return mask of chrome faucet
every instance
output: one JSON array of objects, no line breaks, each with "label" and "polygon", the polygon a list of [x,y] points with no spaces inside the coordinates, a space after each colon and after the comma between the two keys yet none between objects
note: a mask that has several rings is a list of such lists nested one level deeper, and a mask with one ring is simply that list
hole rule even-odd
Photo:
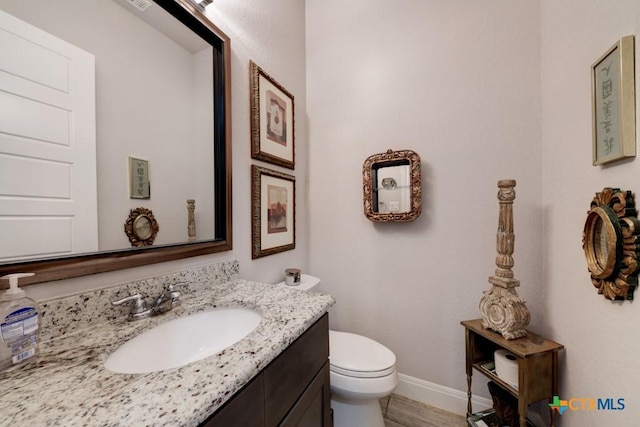
[{"label": "chrome faucet", "polygon": [[176,291],[174,287],[187,285],[188,283],[184,282],[182,283],[170,284],[165,287],[160,295],[155,301],[152,307],[148,308],[140,293],[133,295],[111,302],[113,306],[117,306],[129,301],[132,301],[131,310],[128,316],[127,321],[134,321],[164,313],[169,311],[180,304],[180,292]]},{"label": "chrome faucet", "polygon": [[185,285],[188,283],[181,283],[177,284],[170,284],[167,286],[156,300],[152,309],[154,312],[154,314],[161,314],[171,310],[174,307],[180,305],[179,298],[181,294],[177,291],[175,289],[176,286]]}]

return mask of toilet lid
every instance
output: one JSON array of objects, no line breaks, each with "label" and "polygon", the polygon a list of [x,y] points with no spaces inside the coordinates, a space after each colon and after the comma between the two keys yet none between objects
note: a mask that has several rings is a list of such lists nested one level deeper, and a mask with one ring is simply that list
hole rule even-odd
[{"label": "toilet lid", "polygon": [[329,331],[330,343],[330,369],[335,372],[348,376],[366,378],[379,377],[391,374],[395,369],[396,358],[393,352],[381,344],[369,338],[359,335],[350,333],[334,331]]}]

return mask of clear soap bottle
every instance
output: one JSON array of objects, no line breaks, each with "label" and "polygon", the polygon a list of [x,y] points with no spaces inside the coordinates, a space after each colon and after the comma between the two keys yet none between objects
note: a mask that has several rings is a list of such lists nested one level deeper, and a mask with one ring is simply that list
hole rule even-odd
[{"label": "clear soap bottle", "polygon": [[2,276],[1,279],[9,279],[10,288],[0,295],[0,372],[7,372],[35,361],[39,348],[39,316],[37,304],[33,299],[27,297],[24,291],[18,287],[18,280],[23,277],[33,276],[33,273],[18,273]]}]

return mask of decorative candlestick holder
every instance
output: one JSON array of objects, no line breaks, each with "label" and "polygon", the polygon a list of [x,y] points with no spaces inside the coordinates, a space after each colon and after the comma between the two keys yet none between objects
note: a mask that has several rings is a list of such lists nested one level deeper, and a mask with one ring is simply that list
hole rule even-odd
[{"label": "decorative candlestick holder", "polygon": [[195,199],[187,199],[188,222],[188,241],[192,241],[196,240],[196,231],[195,214],[194,216],[195,208]]},{"label": "decorative candlestick holder", "polygon": [[526,301],[518,296],[516,289],[520,283],[514,276],[512,269],[514,265],[513,253],[515,236],[513,222],[513,202],[515,198],[515,180],[499,180],[498,184],[499,216],[497,236],[497,251],[495,276],[489,277],[489,282],[492,286],[489,291],[485,291],[479,305],[482,316],[482,326],[500,333],[506,339],[515,339],[526,335],[525,327],[530,323],[530,313],[526,306]]}]

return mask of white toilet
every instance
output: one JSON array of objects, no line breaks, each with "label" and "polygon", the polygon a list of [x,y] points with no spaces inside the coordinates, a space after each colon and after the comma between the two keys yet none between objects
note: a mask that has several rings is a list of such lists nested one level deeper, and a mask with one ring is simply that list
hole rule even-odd
[{"label": "white toilet", "polygon": [[[398,382],[398,376],[395,364],[396,358],[393,352],[381,344],[369,338],[359,335],[345,332],[329,331],[330,345],[330,376],[331,404],[334,414],[334,427],[353,427],[357,426],[378,427],[384,427],[384,423],[379,399],[389,395],[395,388]],[[319,279],[302,273],[300,284],[295,286],[287,286],[283,281],[277,285],[308,291],[313,289],[320,283]]]}]

